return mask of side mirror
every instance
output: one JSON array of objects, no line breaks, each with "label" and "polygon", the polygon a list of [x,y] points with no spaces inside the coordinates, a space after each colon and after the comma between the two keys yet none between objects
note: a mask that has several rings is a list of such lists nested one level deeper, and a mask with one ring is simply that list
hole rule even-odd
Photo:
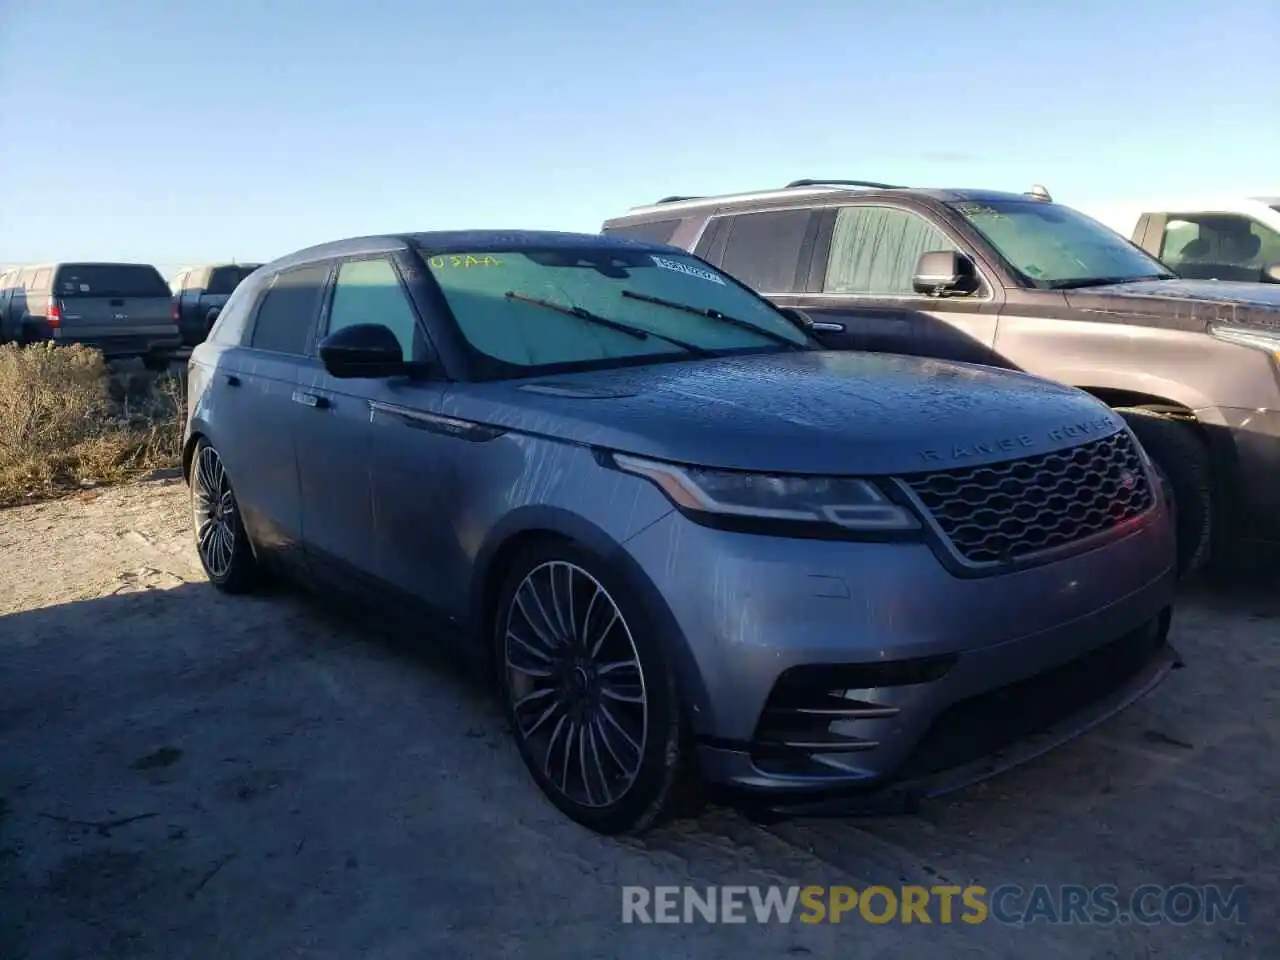
[{"label": "side mirror", "polygon": [[1280,262],[1268,264],[1261,269],[1261,278],[1263,282],[1276,283],[1280,283]]},{"label": "side mirror", "polygon": [[976,269],[970,257],[957,251],[931,251],[921,254],[912,281],[915,293],[938,297],[952,295],[966,295],[975,292],[979,285]]},{"label": "side mirror", "polygon": [[334,377],[344,379],[371,378],[386,378],[407,373],[412,366],[404,361],[401,345],[394,333],[386,325],[369,323],[344,327],[324,338],[319,345],[319,354],[325,369]]}]

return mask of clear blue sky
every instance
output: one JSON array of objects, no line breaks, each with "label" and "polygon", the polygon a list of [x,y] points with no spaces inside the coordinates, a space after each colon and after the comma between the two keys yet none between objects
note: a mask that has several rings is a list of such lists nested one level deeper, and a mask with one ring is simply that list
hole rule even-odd
[{"label": "clear blue sky", "polygon": [[0,93],[6,116],[0,150],[0,264],[81,257],[151,261],[166,271],[188,260],[272,258],[313,242],[376,231],[498,226],[596,230],[607,216],[664,195],[760,188],[804,176],[856,177],[919,184],[1023,189],[1039,181],[1067,204],[1168,191],[1280,191],[1280,3],[1275,0],[984,3],[919,0],[809,4],[752,0],[623,0],[617,4],[562,0],[358,0],[204,0],[0,0]]}]

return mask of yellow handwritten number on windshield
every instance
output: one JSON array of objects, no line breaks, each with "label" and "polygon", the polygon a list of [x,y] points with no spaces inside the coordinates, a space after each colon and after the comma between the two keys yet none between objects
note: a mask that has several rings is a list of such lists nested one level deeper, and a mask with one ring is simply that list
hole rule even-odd
[{"label": "yellow handwritten number on windshield", "polygon": [[431,268],[440,269],[447,267],[462,268],[496,266],[503,266],[502,260],[492,255],[442,255],[431,257],[429,261]]}]

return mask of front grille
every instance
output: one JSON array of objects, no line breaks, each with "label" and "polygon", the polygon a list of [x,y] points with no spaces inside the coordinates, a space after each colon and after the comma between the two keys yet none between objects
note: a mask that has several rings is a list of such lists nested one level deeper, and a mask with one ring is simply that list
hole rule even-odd
[{"label": "front grille", "polygon": [[1007,563],[1041,551],[1066,546],[1115,527],[1146,512],[1154,505],[1154,495],[1137,448],[1127,431],[1121,430],[1114,435],[1069,449],[1008,462],[913,475],[903,478],[959,554],[969,563],[983,566]]}]

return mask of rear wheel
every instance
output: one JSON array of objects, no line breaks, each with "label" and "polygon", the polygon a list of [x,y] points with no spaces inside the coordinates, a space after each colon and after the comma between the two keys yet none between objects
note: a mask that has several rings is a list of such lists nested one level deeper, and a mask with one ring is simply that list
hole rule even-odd
[{"label": "rear wheel", "polygon": [[1156,466],[1172,495],[1171,505],[1176,527],[1178,573],[1184,576],[1197,572],[1205,566],[1210,557],[1216,517],[1212,463],[1209,448],[1196,429],[1187,422],[1146,409],[1131,408],[1120,411]]},{"label": "rear wheel", "polygon": [[494,630],[495,660],[504,708],[524,762],[542,791],[562,812],[582,824],[604,834],[637,833],[666,818],[686,812],[693,781],[691,752],[675,685],[662,648],[638,602],[606,562],[574,544],[548,541],[524,552],[511,567],[500,596]]},{"label": "rear wheel", "polygon": [[261,582],[261,573],[242,522],[239,508],[222,460],[214,447],[200,439],[192,457],[189,480],[193,524],[198,554],[208,579],[217,588],[229,593],[240,593],[250,591]]}]

